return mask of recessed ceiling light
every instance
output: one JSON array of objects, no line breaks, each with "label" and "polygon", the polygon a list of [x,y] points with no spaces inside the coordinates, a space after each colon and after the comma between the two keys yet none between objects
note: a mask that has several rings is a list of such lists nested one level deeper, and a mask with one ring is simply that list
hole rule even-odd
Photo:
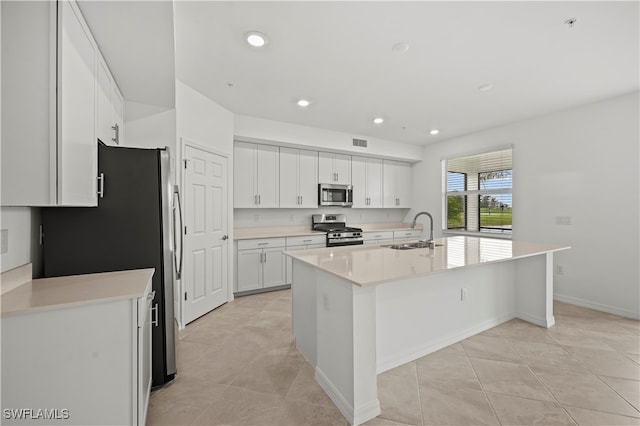
[{"label": "recessed ceiling light", "polygon": [[247,43],[253,47],[262,47],[266,45],[268,41],[267,36],[261,32],[255,31],[248,31],[244,36]]},{"label": "recessed ceiling light", "polygon": [[490,83],[486,83],[488,84],[484,84],[478,87],[478,90],[485,92],[490,91],[493,87],[494,86]]},{"label": "recessed ceiling light", "polygon": [[381,117],[377,117],[373,119],[373,123],[378,124],[382,124],[384,121],[385,120]]},{"label": "recessed ceiling light", "polygon": [[408,43],[404,42],[398,42],[392,46],[392,51],[400,53],[406,53],[409,49],[410,45]]},{"label": "recessed ceiling light", "polygon": [[297,101],[297,105],[303,108],[305,108],[309,106],[310,105],[310,101],[306,99],[300,99]]},{"label": "recessed ceiling light", "polygon": [[432,135],[436,135],[439,134],[439,130],[437,129],[433,129],[428,132]]}]

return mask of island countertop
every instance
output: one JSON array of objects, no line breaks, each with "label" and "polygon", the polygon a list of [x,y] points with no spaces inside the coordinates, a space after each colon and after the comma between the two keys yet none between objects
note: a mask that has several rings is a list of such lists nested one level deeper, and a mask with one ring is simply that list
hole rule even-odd
[{"label": "island countertop", "polygon": [[36,279],[26,282],[2,295],[2,316],[61,308],[77,305],[95,303],[113,300],[142,297],[146,288],[154,273],[154,268],[89,274]]},{"label": "island countertop", "polygon": [[564,250],[571,247],[482,237],[456,236],[436,239],[436,244],[442,244],[434,249],[420,248],[405,250],[395,250],[383,245],[362,245],[283,252],[288,256],[328,272],[360,286],[372,285],[400,279],[490,263],[516,259]]}]

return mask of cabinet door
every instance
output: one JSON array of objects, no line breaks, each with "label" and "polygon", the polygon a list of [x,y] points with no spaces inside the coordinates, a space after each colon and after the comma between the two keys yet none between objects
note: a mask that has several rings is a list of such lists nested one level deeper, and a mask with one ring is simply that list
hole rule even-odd
[{"label": "cabinet door", "polygon": [[396,189],[397,207],[410,208],[412,203],[412,177],[411,164],[404,162],[397,162],[397,176]]},{"label": "cabinet door", "polygon": [[298,177],[298,193],[300,197],[300,207],[305,208],[314,208],[318,207],[318,152],[305,150],[299,150]]},{"label": "cabinet door", "polygon": [[396,161],[387,160],[383,160],[383,207],[396,207],[396,192],[397,174],[397,170]]},{"label": "cabinet door", "polygon": [[262,269],[263,249],[252,249],[250,250],[237,250],[237,291],[240,292],[262,288]]},{"label": "cabinet door", "polygon": [[352,158],[352,174],[353,196],[353,208],[364,208],[369,207],[368,202],[367,179],[367,158],[354,156]]},{"label": "cabinet door", "polygon": [[97,190],[96,95],[96,77],[97,49],[76,5],[66,1],[58,2],[60,10],[58,16],[58,97],[58,204],[70,206],[97,206]]},{"label": "cabinet door", "polygon": [[336,183],[336,177],[334,169],[334,154],[323,152],[319,152],[318,157],[318,183]]},{"label": "cabinet door", "polygon": [[280,147],[280,163],[279,174],[280,196],[280,202],[279,204],[281,208],[297,208],[300,204],[298,189],[298,150],[284,147]]},{"label": "cabinet door", "polygon": [[339,154],[335,154],[334,169],[336,176],[336,184],[344,184],[346,185],[351,184],[351,156]]},{"label": "cabinet door", "polygon": [[236,142],[234,145],[234,207],[239,208],[250,208],[257,207],[257,193],[255,187],[257,164],[256,157],[257,145],[243,142]]},{"label": "cabinet door", "polygon": [[369,198],[368,207],[373,208],[379,208],[383,206],[382,193],[382,160],[370,158],[367,161],[367,193]]},{"label": "cabinet door", "polygon": [[275,208],[279,207],[279,150],[277,146],[265,145],[258,145],[257,150],[257,181],[258,207],[265,208]]},{"label": "cabinet door", "polygon": [[111,89],[111,78],[106,64],[100,59],[98,63],[97,72],[98,87],[97,112],[97,138],[105,144],[111,144],[111,103],[110,99]]},{"label": "cabinet door", "polygon": [[123,143],[123,103],[123,98],[115,82],[112,79],[111,94],[111,124],[110,128],[111,132],[111,143],[118,145],[122,145]]},{"label": "cabinet door", "polygon": [[263,249],[263,288],[284,285],[285,283],[285,257],[281,252],[286,249],[284,247]]}]

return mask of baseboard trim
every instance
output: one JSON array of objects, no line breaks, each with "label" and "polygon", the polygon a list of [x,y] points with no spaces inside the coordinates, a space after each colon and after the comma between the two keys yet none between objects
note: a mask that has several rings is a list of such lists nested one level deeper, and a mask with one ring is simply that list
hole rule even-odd
[{"label": "baseboard trim", "polygon": [[604,304],[594,302],[583,299],[565,295],[554,293],[554,300],[583,307],[600,311],[636,320],[640,320],[640,313]]}]

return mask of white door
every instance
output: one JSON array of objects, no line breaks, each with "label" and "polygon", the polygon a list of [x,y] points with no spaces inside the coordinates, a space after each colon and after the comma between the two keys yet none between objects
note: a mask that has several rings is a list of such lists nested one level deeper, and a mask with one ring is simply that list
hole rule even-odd
[{"label": "white door", "polygon": [[187,145],[184,158],[186,162],[184,185],[185,223],[185,260],[182,280],[185,293],[185,323],[192,321],[226,302],[228,294],[228,270],[227,255],[228,251],[227,198],[227,158]]}]

